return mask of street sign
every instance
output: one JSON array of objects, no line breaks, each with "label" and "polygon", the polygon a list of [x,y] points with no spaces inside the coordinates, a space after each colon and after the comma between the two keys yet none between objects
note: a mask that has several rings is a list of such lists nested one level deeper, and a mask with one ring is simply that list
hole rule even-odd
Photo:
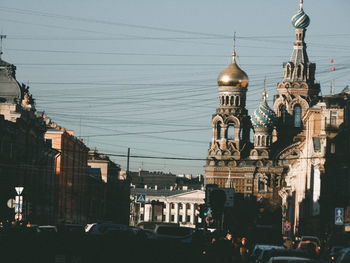
[{"label": "street sign", "polygon": [[15,189],[18,195],[21,195],[22,191],[23,191],[24,187],[15,187]]},{"label": "street sign", "polygon": [[284,224],[284,230],[287,232],[291,230],[291,222],[286,221]]},{"label": "street sign", "polygon": [[344,224],[344,231],[346,232],[350,232],[350,224],[348,223],[346,224]]},{"label": "street sign", "polygon": [[19,220],[18,221],[22,220],[22,214],[20,213],[16,213],[15,216],[15,220]]},{"label": "street sign", "polygon": [[343,225],[344,223],[344,209],[342,208],[335,208],[335,224],[338,225]]},{"label": "street sign", "polygon": [[16,203],[17,202],[13,199],[9,199],[7,203],[8,208],[14,208]]},{"label": "street sign", "polygon": [[14,206],[15,209],[15,213],[22,213],[22,204],[15,204],[15,208]]},{"label": "street sign", "polygon": [[137,194],[136,201],[136,203],[145,203],[146,201],[146,195],[144,194]]}]

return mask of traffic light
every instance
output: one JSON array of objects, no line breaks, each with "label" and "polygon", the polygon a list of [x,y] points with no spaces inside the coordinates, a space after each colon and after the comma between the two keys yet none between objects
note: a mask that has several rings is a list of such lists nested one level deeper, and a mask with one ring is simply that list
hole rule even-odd
[{"label": "traffic light", "polygon": [[212,216],[212,212],[210,207],[209,207],[205,204],[201,204],[200,207],[200,217],[203,219],[207,217],[207,216],[211,217]]},{"label": "traffic light", "polygon": [[207,215],[207,206],[204,204],[200,204],[200,215],[199,213],[200,218],[204,219]]}]

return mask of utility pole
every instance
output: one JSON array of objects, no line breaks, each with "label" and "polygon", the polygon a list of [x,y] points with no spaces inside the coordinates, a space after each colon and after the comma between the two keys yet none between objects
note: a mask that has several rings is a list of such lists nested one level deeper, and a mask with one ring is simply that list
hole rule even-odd
[{"label": "utility pole", "polygon": [[129,167],[130,153],[130,148],[128,148],[127,161],[127,167],[126,174],[126,178],[129,179]]}]

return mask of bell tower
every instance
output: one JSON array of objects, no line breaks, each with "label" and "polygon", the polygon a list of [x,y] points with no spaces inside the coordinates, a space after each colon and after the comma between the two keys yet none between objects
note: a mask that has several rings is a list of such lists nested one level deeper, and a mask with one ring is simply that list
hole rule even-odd
[{"label": "bell tower", "polygon": [[[229,170],[228,166],[232,165],[237,160],[249,156],[250,140],[249,142],[250,130],[250,120],[246,106],[246,98],[248,83],[248,76],[237,64],[237,56],[235,48],[235,39],[234,42],[234,48],[232,56],[232,63],[218,75],[219,106],[212,118],[212,137],[208,152],[206,168],[206,173],[207,183],[225,186],[224,179],[226,183],[229,174]],[[217,176],[215,167],[220,167],[222,179],[221,183],[210,177]]]},{"label": "bell tower", "polygon": [[315,83],[315,76],[316,64],[309,61],[306,49],[305,36],[307,28],[310,23],[310,19],[303,9],[303,0],[300,0],[300,5],[298,13],[293,16],[291,20],[292,24],[295,29],[296,39],[294,43],[293,51],[289,61],[283,63],[283,80],[277,84],[278,95],[274,96],[274,111],[279,119],[278,124],[280,138],[290,138],[302,131],[302,118],[308,108],[316,104],[319,98],[320,87],[319,83]]}]

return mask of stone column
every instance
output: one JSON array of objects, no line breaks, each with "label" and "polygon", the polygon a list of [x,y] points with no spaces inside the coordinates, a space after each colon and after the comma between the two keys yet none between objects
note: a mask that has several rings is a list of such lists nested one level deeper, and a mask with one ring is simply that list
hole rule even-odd
[{"label": "stone column", "polygon": [[192,203],[190,205],[190,212],[191,210],[190,215],[190,222],[193,226],[195,223],[195,205],[196,204]]},{"label": "stone column", "polygon": [[182,223],[186,224],[187,214],[186,203],[182,203],[183,213]]},{"label": "stone column", "polygon": [[167,202],[166,205],[165,220],[165,222],[169,223],[171,219],[171,203]]},{"label": "stone column", "polygon": [[178,203],[174,203],[175,212],[174,217],[174,222],[177,223],[179,222],[179,204]]}]

